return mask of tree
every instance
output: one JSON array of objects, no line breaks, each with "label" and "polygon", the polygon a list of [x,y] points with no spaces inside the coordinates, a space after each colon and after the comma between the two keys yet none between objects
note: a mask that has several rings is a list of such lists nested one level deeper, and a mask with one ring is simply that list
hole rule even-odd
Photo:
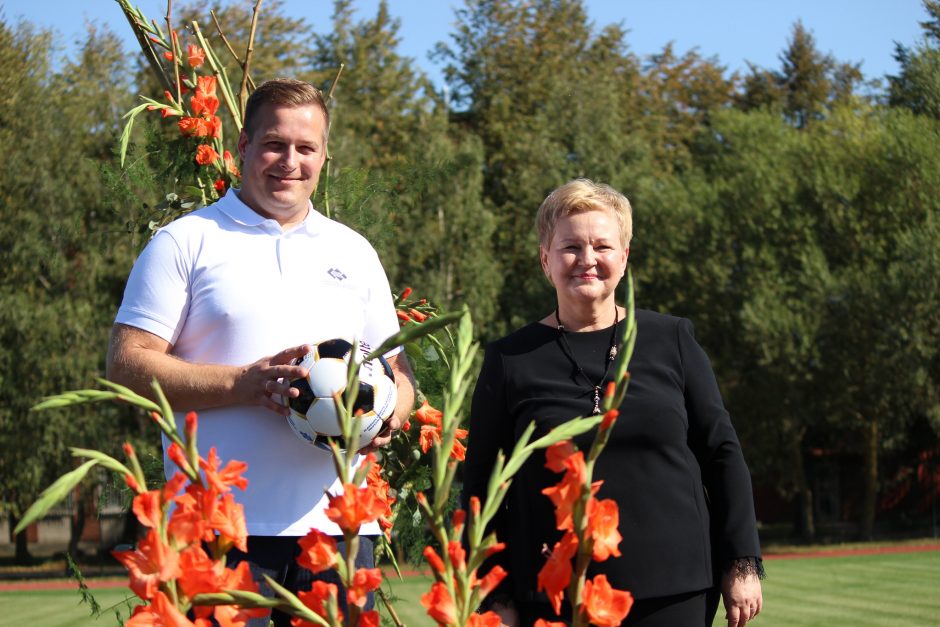
[{"label": "tree", "polygon": [[924,33],[922,41],[912,49],[896,42],[894,57],[902,68],[898,76],[888,76],[889,88],[888,101],[890,105],[904,107],[916,113],[940,120],[940,3],[936,0],[924,0],[924,6],[931,19],[921,23]]},{"label": "tree", "polygon": [[815,38],[803,25],[801,21],[797,21],[794,25],[786,50],[780,54],[781,70],[771,72],[752,66],[744,81],[744,89],[739,98],[739,106],[745,110],[761,107],[778,108],[792,125],[802,129],[814,121],[820,119],[833,107],[849,101],[862,77],[859,64],[837,62],[831,54],[822,54],[817,48]]},{"label": "tree", "polygon": [[[71,463],[65,444],[112,446],[123,414],[117,412],[33,413],[28,410],[42,396],[84,386],[101,371],[110,323],[121,289],[127,256],[118,216],[102,198],[97,181],[101,162],[110,158],[128,85],[120,43],[112,33],[92,27],[75,61],[64,61],[56,72],[52,44],[56,35],[21,24],[14,28],[0,21],[0,74],[5,103],[0,118],[0,146],[9,157],[0,176],[2,227],[0,231],[0,360],[5,375],[0,379],[0,483],[4,507],[16,518],[53,477],[68,469]],[[28,558],[24,535],[17,538],[17,559]]]}]

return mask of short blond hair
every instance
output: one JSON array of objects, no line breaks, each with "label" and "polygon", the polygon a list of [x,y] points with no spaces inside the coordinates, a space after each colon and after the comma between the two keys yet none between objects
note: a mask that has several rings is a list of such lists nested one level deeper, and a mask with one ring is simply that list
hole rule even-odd
[{"label": "short blond hair", "polygon": [[250,140],[253,136],[261,111],[265,105],[290,107],[313,106],[322,112],[326,123],[324,131],[324,143],[328,138],[330,123],[330,116],[322,92],[314,86],[303,81],[287,78],[276,78],[267,81],[258,86],[249,97],[246,104],[243,128]]},{"label": "short blond hair", "polygon": [[537,212],[536,221],[540,244],[545,247],[550,246],[557,223],[560,219],[569,215],[595,210],[608,211],[614,215],[620,228],[621,239],[624,247],[628,247],[632,237],[632,206],[625,196],[608,185],[594,182],[585,178],[579,178],[566,183],[552,191],[542,203]]}]

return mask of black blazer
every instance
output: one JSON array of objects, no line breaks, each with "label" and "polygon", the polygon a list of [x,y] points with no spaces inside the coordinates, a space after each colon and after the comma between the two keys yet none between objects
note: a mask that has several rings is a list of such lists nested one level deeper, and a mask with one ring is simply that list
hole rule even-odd
[{"label": "black blazer", "polygon": [[[712,588],[714,572],[735,558],[760,555],[749,473],[706,354],[694,339],[692,324],[687,320],[638,309],[636,346],[629,368],[632,380],[607,446],[595,465],[594,480],[603,480],[597,499],[613,498],[619,505],[622,556],[592,565],[588,576],[604,572],[615,589],[630,590],[636,598],[650,598]],[[471,495],[484,496],[497,451],[509,453],[528,422],[536,422],[535,439],[560,423],[593,411],[593,384],[601,379],[614,329],[566,334],[567,343],[585,375],[579,374],[554,328],[535,322],[488,346],[473,398],[462,500],[465,507]],[[552,503],[540,490],[558,482],[562,476],[544,468],[545,454],[537,451],[516,475],[494,528],[509,548],[496,559],[510,572],[501,590],[524,602],[545,599],[536,592],[537,574],[561,532],[556,530]],[[594,437],[593,430],[574,441],[586,455]],[[623,321],[615,331],[622,334]]]}]

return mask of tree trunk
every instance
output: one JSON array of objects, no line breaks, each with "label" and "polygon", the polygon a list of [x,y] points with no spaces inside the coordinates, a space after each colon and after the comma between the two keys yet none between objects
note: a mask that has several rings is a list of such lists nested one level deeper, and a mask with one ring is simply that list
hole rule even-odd
[{"label": "tree trunk", "polygon": [[790,448],[791,466],[793,470],[793,478],[797,493],[797,497],[800,510],[799,529],[801,539],[808,543],[815,541],[816,536],[813,491],[807,480],[802,449],[802,430],[793,433],[790,442]]},{"label": "tree trunk", "polygon": [[70,521],[70,537],[67,550],[69,554],[74,558],[78,558],[78,545],[85,527],[86,517],[86,491],[81,486],[73,493],[76,497],[74,507]]},{"label": "tree trunk", "polygon": [[[29,529],[25,529],[15,536],[15,563],[21,565],[29,564],[33,560],[29,551],[27,534]],[[19,522],[19,518],[10,511],[9,518],[10,530],[14,529]]]},{"label": "tree trunk", "polygon": [[878,477],[879,434],[878,423],[876,419],[872,419],[867,423],[865,432],[864,471],[864,487],[863,506],[860,535],[863,540],[873,539],[874,525],[876,514]]}]

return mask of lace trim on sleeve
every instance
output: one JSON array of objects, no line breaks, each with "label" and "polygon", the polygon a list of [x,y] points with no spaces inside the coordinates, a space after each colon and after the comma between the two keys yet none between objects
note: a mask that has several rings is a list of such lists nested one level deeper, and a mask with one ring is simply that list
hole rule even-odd
[{"label": "lace trim on sleeve", "polygon": [[726,566],[723,572],[732,573],[737,580],[743,580],[751,576],[755,576],[760,580],[765,579],[766,575],[761,558],[757,558],[752,556],[732,559]]}]

